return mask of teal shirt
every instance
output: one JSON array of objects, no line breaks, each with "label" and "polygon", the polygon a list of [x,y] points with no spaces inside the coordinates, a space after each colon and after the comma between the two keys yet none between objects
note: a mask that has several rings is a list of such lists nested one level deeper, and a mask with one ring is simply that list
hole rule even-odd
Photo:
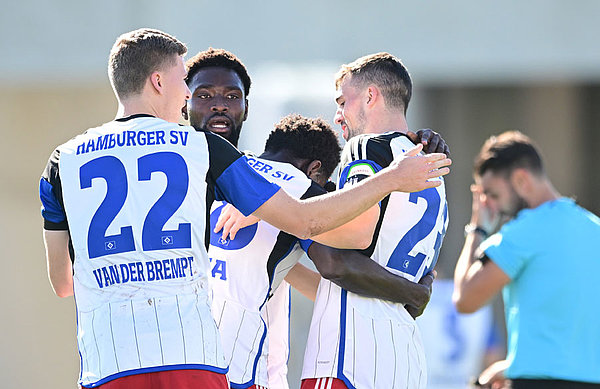
[{"label": "teal shirt", "polygon": [[503,289],[508,339],[508,349],[507,358],[510,364],[505,375],[510,378],[547,378],[600,383],[600,219],[590,212],[578,206],[571,199],[562,198],[542,204],[537,208],[523,210],[495,234],[482,243],[482,250],[512,279]]}]

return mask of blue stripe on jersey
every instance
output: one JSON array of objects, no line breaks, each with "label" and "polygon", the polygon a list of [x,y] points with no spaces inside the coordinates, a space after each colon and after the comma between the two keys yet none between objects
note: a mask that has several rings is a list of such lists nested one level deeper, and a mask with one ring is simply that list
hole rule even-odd
[{"label": "blue stripe on jersey", "polygon": [[338,358],[338,365],[337,378],[343,381],[348,389],[356,389],[350,382],[350,380],[345,376],[343,372],[344,366],[345,346],[346,338],[346,319],[347,297],[347,292],[344,288],[341,291],[341,298],[340,302],[341,306],[340,313],[340,337],[339,342],[340,342]]},{"label": "blue stripe on jersey", "polygon": [[56,198],[53,191],[53,186],[45,179],[41,177],[39,187],[40,197],[42,204],[41,213],[44,218],[49,221],[55,223],[59,223],[65,220],[66,216],[64,211],[59,202]]},{"label": "blue stripe on jersey", "polygon": [[164,371],[179,370],[204,370],[214,372],[220,374],[225,374],[228,372],[228,368],[224,368],[224,369],[208,365],[198,364],[176,364],[172,365],[168,365],[129,370],[113,374],[91,384],[83,385],[81,387],[90,388],[94,388],[113,380],[132,375],[141,374]]},{"label": "blue stripe on jersey", "polygon": [[307,239],[303,240],[299,240],[300,245],[303,250],[308,254],[308,250],[314,241],[310,239]]},{"label": "blue stripe on jersey", "polygon": [[217,200],[224,200],[232,204],[247,217],[275,194],[281,187],[268,181],[255,171],[248,165],[246,157],[241,157],[226,168],[216,181],[215,195]]},{"label": "blue stripe on jersey", "polygon": [[[350,177],[348,176],[351,169],[357,165],[366,165],[365,167],[372,170],[374,174],[378,172],[383,169],[380,165],[373,161],[364,159],[356,160],[351,162],[345,166],[340,176],[338,185],[341,190]],[[357,179],[360,181],[361,178]],[[357,174],[360,175],[360,173]]]}]

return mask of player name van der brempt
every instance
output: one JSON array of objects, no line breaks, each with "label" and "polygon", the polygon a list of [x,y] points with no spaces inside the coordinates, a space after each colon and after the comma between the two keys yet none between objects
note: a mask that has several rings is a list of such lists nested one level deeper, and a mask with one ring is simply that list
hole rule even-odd
[{"label": "player name van der brempt", "polygon": [[100,289],[115,284],[123,284],[131,282],[149,282],[174,279],[193,276],[192,262],[195,259],[191,256],[187,257],[175,258],[142,262],[142,261],[117,264],[106,266],[93,270],[94,276]]}]

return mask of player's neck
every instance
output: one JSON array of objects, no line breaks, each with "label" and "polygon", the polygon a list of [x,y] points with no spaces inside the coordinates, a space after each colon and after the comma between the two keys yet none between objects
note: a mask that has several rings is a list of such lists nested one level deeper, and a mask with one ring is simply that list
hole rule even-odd
[{"label": "player's neck", "polygon": [[560,193],[555,189],[550,181],[544,178],[535,188],[531,193],[527,201],[531,208],[536,208],[541,205],[547,202],[556,200],[561,197]]},{"label": "player's neck", "polygon": [[157,117],[161,117],[158,111],[151,102],[145,99],[142,95],[138,96],[119,101],[117,115],[116,113],[116,118],[126,117],[138,114],[148,114]]},{"label": "player's neck", "polygon": [[368,120],[365,133],[374,134],[379,134],[387,132],[394,131],[399,132],[405,134],[408,130],[408,125],[404,114],[400,113],[392,113],[387,111],[380,114],[372,115],[371,120]]}]

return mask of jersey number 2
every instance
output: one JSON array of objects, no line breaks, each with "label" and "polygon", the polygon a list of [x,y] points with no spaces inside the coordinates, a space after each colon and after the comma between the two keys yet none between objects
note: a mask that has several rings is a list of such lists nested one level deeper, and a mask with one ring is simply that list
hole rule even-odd
[{"label": "jersey number 2", "polygon": [[[165,224],[182,204],[188,191],[189,179],[187,166],[183,158],[178,154],[171,152],[157,152],[140,157],[137,161],[138,169],[138,181],[149,181],[153,172],[163,172],[167,179],[167,185],[165,191],[149,210],[145,218],[142,229],[142,247],[144,251],[178,248],[191,248],[191,223],[180,223],[177,230],[162,230]],[[119,234],[106,236],[106,231],[124,205],[128,192],[128,182],[125,167],[118,158],[111,156],[105,156],[89,161],[80,168],[80,185],[81,189],[91,188],[93,178],[101,178],[105,180],[107,187],[106,196],[91,219],[87,238],[89,258],[97,258],[105,255],[136,251],[132,226],[121,227]]]},{"label": "jersey number 2", "polygon": [[[419,198],[423,198],[427,202],[427,207],[422,217],[403,237],[394,250],[388,262],[387,266],[405,273],[415,276],[426,258],[424,253],[418,252],[414,256],[409,254],[417,243],[426,238],[435,227],[441,200],[437,189],[430,188],[419,192],[410,193],[409,202],[416,204]],[[444,230],[436,237],[434,258],[429,268],[433,268],[437,259],[445,231]],[[447,209],[444,209],[444,223],[447,216]],[[424,276],[428,270],[426,269]]]}]

